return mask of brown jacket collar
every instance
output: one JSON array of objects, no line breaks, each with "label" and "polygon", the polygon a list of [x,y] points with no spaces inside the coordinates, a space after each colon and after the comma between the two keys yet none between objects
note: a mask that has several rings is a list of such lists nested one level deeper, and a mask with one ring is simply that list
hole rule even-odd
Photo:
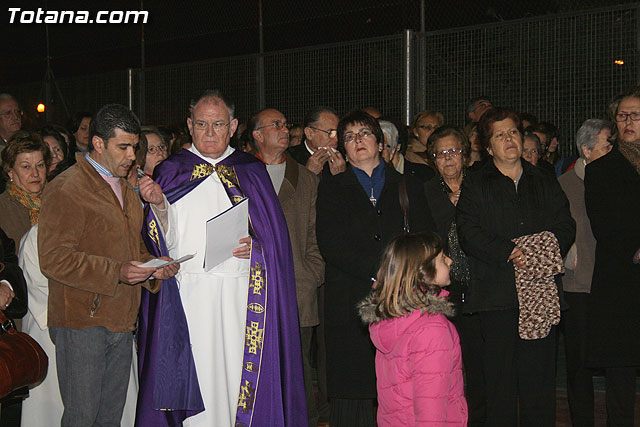
[{"label": "brown jacket collar", "polygon": [[299,174],[297,161],[291,156],[287,154],[285,161],[285,174],[284,179],[278,194],[278,198],[281,204],[287,200],[292,197],[296,190],[298,183],[298,176]]}]

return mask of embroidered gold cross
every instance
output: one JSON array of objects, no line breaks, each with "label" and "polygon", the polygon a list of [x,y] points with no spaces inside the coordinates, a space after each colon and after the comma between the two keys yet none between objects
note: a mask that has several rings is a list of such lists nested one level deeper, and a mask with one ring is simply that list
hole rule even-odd
[{"label": "embroidered gold cross", "polygon": [[263,335],[264,329],[258,329],[259,323],[251,321],[251,326],[246,327],[246,333],[245,337],[246,341],[246,346],[249,347],[249,353],[253,354],[257,354],[257,349],[262,349],[263,341]]},{"label": "embroidered gold cross", "polygon": [[237,177],[233,168],[229,166],[217,164],[214,167],[222,183],[228,188],[237,187]]},{"label": "embroidered gold cross", "polygon": [[190,180],[191,181],[211,175],[213,172],[213,166],[209,164],[196,164],[198,165],[194,165],[194,166]]},{"label": "embroidered gold cross", "polygon": [[256,262],[254,267],[251,267],[251,272],[250,287],[253,288],[253,294],[262,295],[262,290],[266,287],[265,285],[264,278],[262,274],[263,270],[262,269],[262,264]]},{"label": "embroidered gold cross", "polygon": [[253,406],[255,398],[255,388],[251,382],[245,379],[245,384],[240,386],[240,392],[238,402],[238,407],[242,408],[242,412],[246,414],[253,409]]}]

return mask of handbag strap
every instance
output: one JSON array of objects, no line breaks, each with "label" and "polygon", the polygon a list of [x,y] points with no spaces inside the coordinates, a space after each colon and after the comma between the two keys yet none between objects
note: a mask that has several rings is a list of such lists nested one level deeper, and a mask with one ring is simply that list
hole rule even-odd
[{"label": "handbag strap", "polygon": [[0,334],[7,333],[11,333],[9,332],[15,331],[15,324],[12,320],[7,318],[4,312],[0,311]]},{"label": "handbag strap", "polygon": [[405,233],[409,233],[410,229],[408,217],[409,205],[408,193],[407,192],[405,176],[403,174],[398,184],[399,193],[399,201],[401,209],[403,213],[403,229]]}]

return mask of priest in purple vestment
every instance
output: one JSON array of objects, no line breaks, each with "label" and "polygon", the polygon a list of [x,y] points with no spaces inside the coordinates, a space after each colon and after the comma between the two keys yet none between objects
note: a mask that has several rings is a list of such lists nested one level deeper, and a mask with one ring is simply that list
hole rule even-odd
[{"label": "priest in purple vestment", "polygon": [[[307,426],[307,421],[292,253],[286,223],[277,197],[263,163],[248,155],[229,147],[229,142],[238,125],[231,103],[218,91],[208,91],[191,104],[191,115],[187,120],[194,146],[179,152],[157,166],[154,173],[155,186],[147,208],[143,237],[151,253],[158,256],[196,249],[198,253],[194,259],[183,263],[182,275],[164,283],[159,294],[143,293],[138,334],[140,381],[136,422],[137,426],[212,425],[251,426]],[[233,257],[209,271],[204,271],[205,223],[211,212],[218,213],[245,199],[249,202],[249,237],[240,241],[245,244],[233,250]]]}]

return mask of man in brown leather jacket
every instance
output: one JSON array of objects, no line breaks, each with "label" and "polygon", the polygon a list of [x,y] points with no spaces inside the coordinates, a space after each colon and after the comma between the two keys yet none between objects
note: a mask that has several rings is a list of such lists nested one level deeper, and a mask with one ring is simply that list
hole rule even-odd
[{"label": "man in brown leather jacket", "polygon": [[[79,153],[76,164],[62,174],[45,189],[39,223],[38,247],[41,269],[49,281],[48,322],[51,337],[56,346],[58,378],[64,409],[61,426],[119,425],[125,401],[131,363],[133,333],[140,302],[141,285],[155,291],[160,287],[159,281],[148,278],[165,279],[176,274],[177,264],[160,269],[139,267],[142,263],[153,258],[145,249],[141,237],[143,214],[140,198],[126,181],[127,172],[133,166],[140,127],[137,117],[124,106],[113,104],[104,106],[91,123],[89,153]],[[138,182],[143,199],[154,183],[146,176]]]}]

